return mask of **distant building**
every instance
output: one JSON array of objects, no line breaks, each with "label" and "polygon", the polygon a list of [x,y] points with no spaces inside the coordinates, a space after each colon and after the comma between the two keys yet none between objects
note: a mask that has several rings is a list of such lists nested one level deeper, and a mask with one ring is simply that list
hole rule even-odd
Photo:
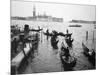
[{"label": "distant building", "polygon": [[34,5],[33,10],[33,16],[26,17],[22,17],[14,16],[16,17],[11,17],[11,19],[16,20],[28,20],[35,21],[39,21],[52,22],[63,22],[63,18],[59,18],[51,16],[46,15],[46,13],[42,14],[37,13],[39,14],[37,16],[36,13],[36,9]]},{"label": "distant building", "polygon": [[29,17],[27,18],[28,20],[41,21],[45,21],[58,22],[63,22],[63,18],[59,18],[46,15],[45,13],[41,15],[41,14],[38,13],[38,15],[36,15],[36,9],[37,8],[33,7],[33,17]]}]

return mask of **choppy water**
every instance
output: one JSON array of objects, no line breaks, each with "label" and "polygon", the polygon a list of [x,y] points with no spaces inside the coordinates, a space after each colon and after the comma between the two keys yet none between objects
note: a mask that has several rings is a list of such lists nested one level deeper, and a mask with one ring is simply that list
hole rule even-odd
[{"label": "choppy water", "polygon": [[[74,70],[83,70],[92,69],[93,66],[89,63],[88,59],[84,56],[82,52],[83,52],[82,45],[82,41],[85,41],[86,39],[86,32],[87,30],[89,35],[88,38],[88,43],[87,45],[89,49],[95,48],[96,46],[95,47],[96,41],[96,30],[94,29],[94,25],[92,24],[79,24],[83,26],[81,27],[68,27],[68,25],[72,24],[70,23],[64,23],[48,22],[42,22],[32,21],[34,22],[30,21],[13,20],[12,19],[11,24],[14,25],[18,24],[18,26],[23,28],[25,24],[29,24],[30,26],[30,28],[35,28],[35,29],[39,27],[44,29],[45,32],[47,28],[48,28],[50,32],[53,30],[58,30],[56,31],[66,33],[66,29],[68,29],[70,33],[73,33],[72,38],[74,38],[73,47],[74,48],[70,50],[71,55],[76,57],[77,59],[77,63],[75,67],[74,66]],[[58,44],[59,49],[58,50],[54,50],[51,46],[50,37],[48,41],[46,40],[46,36],[42,34],[42,36],[40,33],[40,40],[38,48],[35,53],[36,54],[32,54],[36,57],[29,59],[31,60],[28,65],[26,69],[25,69],[23,73],[33,73],[50,72],[56,72],[63,71],[63,69],[59,55],[60,52],[61,42],[63,39],[62,37],[59,37],[59,41],[60,40]],[[94,32],[94,39],[95,39],[93,44],[93,30]],[[42,43],[41,41],[42,39]]]}]

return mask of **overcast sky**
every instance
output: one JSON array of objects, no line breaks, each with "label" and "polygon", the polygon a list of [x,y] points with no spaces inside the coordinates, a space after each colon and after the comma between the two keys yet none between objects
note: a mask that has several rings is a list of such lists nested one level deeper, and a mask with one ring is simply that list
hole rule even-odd
[{"label": "overcast sky", "polygon": [[23,16],[27,17],[28,16],[32,16],[33,14],[32,15],[33,10],[33,6],[37,7],[36,8],[36,14],[40,13],[38,14],[44,14],[45,11],[47,13],[45,14],[55,17],[64,18],[65,22],[66,21],[74,19],[82,20],[95,21],[95,16],[96,18],[95,12],[96,14],[95,9],[96,11],[95,6],[91,5],[90,6],[88,5],[80,5],[66,4],[48,3],[33,2],[16,1],[11,1],[11,16]]}]

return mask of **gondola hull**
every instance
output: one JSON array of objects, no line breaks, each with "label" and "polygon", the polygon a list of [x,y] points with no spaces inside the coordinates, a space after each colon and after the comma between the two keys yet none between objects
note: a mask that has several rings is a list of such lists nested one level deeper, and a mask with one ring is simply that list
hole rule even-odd
[{"label": "gondola hull", "polygon": [[72,47],[72,44],[73,40],[65,39],[66,42],[69,47]]},{"label": "gondola hull", "polygon": [[52,36],[54,34],[50,33],[45,33],[44,31],[44,35],[48,36]]},{"label": "gondola hull", "polygon": [[83,44],[85,43],[82,43],[83,51],[83,52],[85,56],[89,57],[89,49]]},{"label": "gondola hull", "polygon": [[82,45],[83,49],[83,53],[87,58],[88,56],[89,63],[90,61],[93,65],[94,67],[96,64],[95,56],[96,57],[94,50],[91,54],[89,54],[89,50],[84,44],[83,42]]},{"label": "gondola hull", "polygon": [[57,47],[58,41],[51,41],[51,44],[54,49],[58,49],[58,45]]},{"label": "gondola hull", "polygon": [[65,71],[72,71],[74,66],[76,65],[76,61],[77,59],[71,56],[69,56],[69,59],[63,58],[66,56],[61,56],[63,55],[60,56],[61,60],[64,70]]}]

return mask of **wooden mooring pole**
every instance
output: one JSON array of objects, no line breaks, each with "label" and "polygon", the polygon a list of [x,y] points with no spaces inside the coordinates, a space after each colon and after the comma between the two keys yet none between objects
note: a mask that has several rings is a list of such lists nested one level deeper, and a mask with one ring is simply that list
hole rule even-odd
[{"label": "wooden mooring pole", "polygon": [[86,42],[88,39],[88,31],[86,31]]}]

